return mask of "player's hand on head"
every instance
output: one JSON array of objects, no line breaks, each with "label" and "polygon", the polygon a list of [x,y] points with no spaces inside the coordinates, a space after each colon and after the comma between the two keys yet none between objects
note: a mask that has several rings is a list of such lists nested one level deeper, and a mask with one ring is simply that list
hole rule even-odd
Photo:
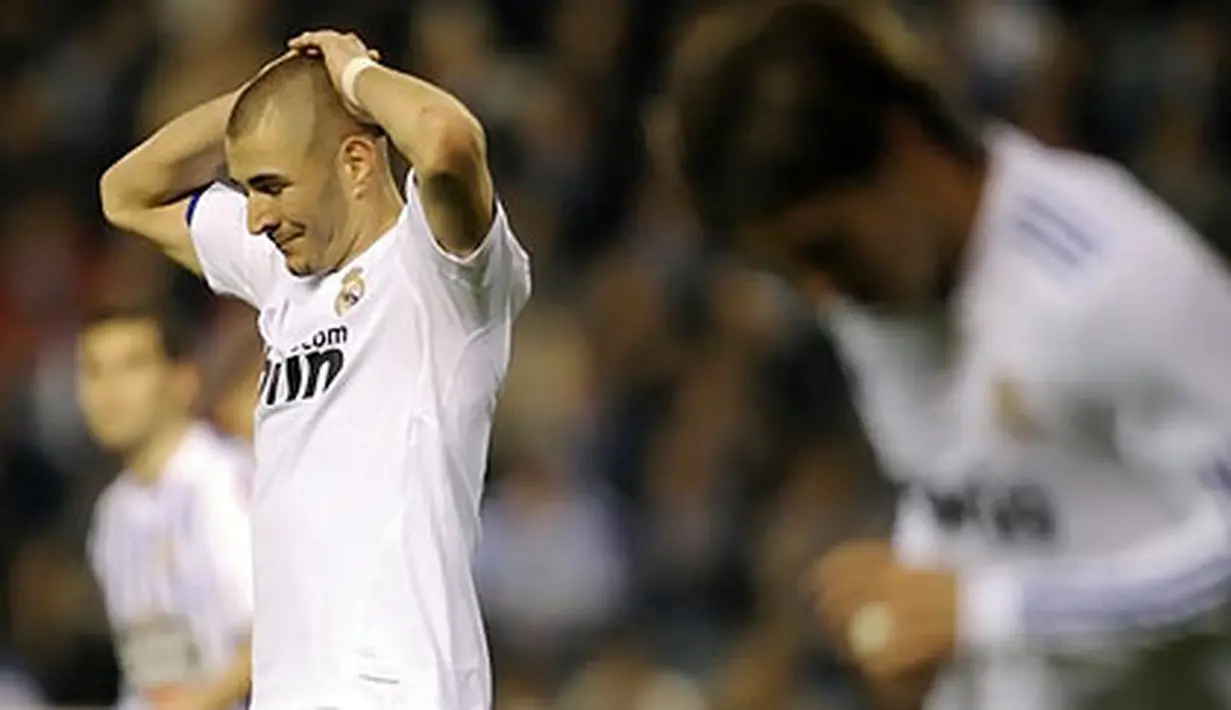
[{"label": "player's hand on head", "polygon": [[[379,62],[380,56],[379,52],[370,48],[354,33],[344,33],[333,30],[318,30],[303,33],[289,40],[288,45],[291,50],[309,55],[322,57],[327,67],[332,84],[339,95],[345,97],[344,82],[344,75],[346,68],[353,60],[364,58]],[[343,98],[348,107],[360,120],[371,121],[359,107],[351,105]]]},{"label": "player's hand on head", "polygon": [[890,707],[909,706],[913,695],[925,693],[936,670],[953,656],[956,641],[957,587],[954,575],[946,571],[908,568],[898,563],[890,545],[884,542],[856,542],[843,545],[824,557],[816,566],[812,576],[821,625],[841,654],[858,667],[871,683],[873,692]]}]

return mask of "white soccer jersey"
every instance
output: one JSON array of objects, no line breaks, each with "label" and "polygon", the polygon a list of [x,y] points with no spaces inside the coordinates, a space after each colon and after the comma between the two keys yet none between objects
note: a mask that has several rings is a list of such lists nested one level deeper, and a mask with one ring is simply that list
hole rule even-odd
[{"label": "white soccer jersey", "polygon": [[1192,231],[1119,167],[1088,156],[1048,148],[1007,127],[990,136],[990,170],[963,282],[946,319],[876,315],[844,303],[826,315],[852,377],[855,401],[884,466],[904,487],[895,544],[906,561],[957,568],[962,586],[959,659],[936,686],[929,709],[1065,710],[1116,694],[1115,708],[1218,707],[1217,702],[1176,696],[1177,688],[1190,693],[1200,664],[1174,661],[1200,647],[1199,633],[1226,601],[1231,580],[1231,531],[1225,516],[1231,480],[1231,283],[1218,259]]},{"label": "white soccer jersey", "polygon": [[530,294],[529,261],[499,205],[484,243],[464,260],[446,254],[431,235],[416,189],[408,178],[407,203],[394,228],[337,273],[307,278],[293,277],[268,239],[246,233],[244,197],[219,184],[205,191],[190,213],[191,234],[206,277],[214,291],[239,297],[259,310],[258,324],[267,352],[256,419],[257,468],[253,501],[256,598],[253,701],[255,710],[305,710],[392,707],[422,710],[486,710],[490,705],[490,666],[469,562],[479,533],[479,507],[493,411],[510,357],[512,323]]},{"label": "white soccer jersey", "polygon": [[97,502],[88,543],[89,559],[101,589],[123,674],[122,708],[149,707],[161,692],[212,679],[233,663],[238,646],[249,638],[252,610],[252,589],[250,528],[240,483],[253,463],[248,453],[201,423],[188,431],[156,482],[145,483],[124,472],[107,487]]}]

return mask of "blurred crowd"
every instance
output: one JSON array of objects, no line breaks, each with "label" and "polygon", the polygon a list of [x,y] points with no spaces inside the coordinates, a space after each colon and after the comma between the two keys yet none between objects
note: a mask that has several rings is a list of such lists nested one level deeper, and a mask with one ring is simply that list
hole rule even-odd
[{"label": "blurred crowd", "polygon": [[[678,28],[706,2],[656,0],[6,0],[0,3],[0,410],[0,586],[9,602],[0,616],[0,703],[105,704],[114,698],[116,672],[98,602],[82,560],[82,541],[93,499],[117,469],[88,442],[74,401],[73,344],[84,311],[99,302],[170,300],[195,326],[207,384],[201,413],[244,437],[260,347],[245,309],[218,301],[135,239],[108,231],[100,220],[94,188],[103,167],[160,124],[192,104],[238,86],[298,29],[331,25],[357,31],[389,61],[439,83],[465,100],[487,125],[499,192],[535,261],[536,298],[521,320],[493,449],[485,535],[475,564],[493,639],[499,710],[745,710],[856,707],[856,691],[815,635],[801,581],[812,558],[838,539],[886,530],[892,505],[849,408],[838,365],[810,315],[776,282],[708,255],[663,161],[662,67]],[[1051,143],[1095,150],[1127,163],[1217,243],[1231,245],[1231,199],[1227,199],[1231,85],[1226,53],[1231,3],[1171,0],[917,0],[898,4],[934,47],[938,80],[978,108],[1021,124]]]}]

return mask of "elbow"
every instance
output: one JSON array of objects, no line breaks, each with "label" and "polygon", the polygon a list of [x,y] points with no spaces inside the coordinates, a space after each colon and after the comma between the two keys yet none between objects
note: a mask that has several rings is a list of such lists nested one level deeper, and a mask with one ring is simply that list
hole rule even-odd
[{"label": "elbow", "polygon": [[102,213],[107,222],[113,226],[122,227],[125,206],[122,171],[121,165],[117,163],[106,170],[100,178],[98,186],[99,199]]}]

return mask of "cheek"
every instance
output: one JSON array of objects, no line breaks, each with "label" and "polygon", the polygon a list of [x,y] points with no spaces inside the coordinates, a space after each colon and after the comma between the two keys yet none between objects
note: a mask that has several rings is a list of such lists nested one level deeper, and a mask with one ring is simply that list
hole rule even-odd
[{"label": "cheek", "polygon": [[921,191],[910,185],[899,183],[894,186],[886,201],[890,207],[884,211],[887,219],[891,219],[892,223],[889,228],[904,239],[916,240],[923,233],[927,230],[927,206]]}]

